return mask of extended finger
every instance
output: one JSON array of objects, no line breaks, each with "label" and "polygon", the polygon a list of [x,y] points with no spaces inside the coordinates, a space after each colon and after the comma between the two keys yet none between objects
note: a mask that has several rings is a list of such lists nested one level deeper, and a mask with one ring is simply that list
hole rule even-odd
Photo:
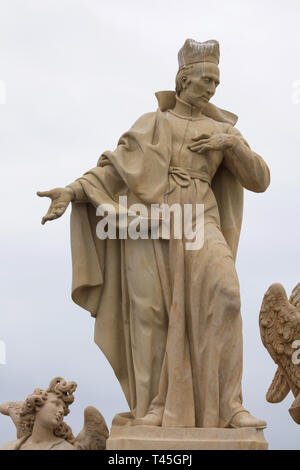
[{"label": "extended finger", "polygon": [[54,210],[53,206],[51,205],[48,210],[44,217],[42,219],[42,224],[44,224],[47,220],[51,220],[50,217],[55,213]]},{"label": "extended finger", "polygon": [[52,213],[48,215],[47,215],[42,218],[42,222],[41,222],[43,226],[47,221],[53,220],[58,218],[58,215],[56,213]]},{"label": "extended finger", "polygon": [[197,148],[198,147],[202,145],[207,144],[210,142],[210,139],[202,139],[202,140],[189,146],[188,148],[192,150]]},{"label": "extended finger", "polygon": [[50,195],[50,191],[42,191],[44,192],[38,191],[36,194],[41,197],[51,197]]},{"label": "extended finger", "polygon": [[191,139],[194,141],[198,141],[202,139],[208,139],[212,136],[210,134],[204,133],[199,136],[197,136]]},{"label": "extended finger", "polygon": [[198,154],[201,154],[206,152],[210,150],[212,148],[208,147],[210,146],[204,145],[200,147],[197,151]]},{"label": "extended finger", "polygon": [[201,150],[202,146],[203,145],[200,145],[196,147],[191,148],[193,147],[190,147],[190,150],[193,152],[198,152],[200,148]]},{"label": "extended finger", "polygon": [[192,149],[191,150],[198,153],[203,153],[203,152],[211,149],[211,147],[207,144],[204,144],[200,145]]},{"label": "extended finger", "polygon": [[65,212],[65,208],[59,208],[61,209],[57,209],[53,212],[59,217]]}]

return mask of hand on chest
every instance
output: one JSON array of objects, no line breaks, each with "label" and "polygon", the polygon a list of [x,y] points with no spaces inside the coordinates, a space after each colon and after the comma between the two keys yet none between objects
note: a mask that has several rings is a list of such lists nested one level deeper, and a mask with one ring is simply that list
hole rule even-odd
[{"label": "hand on chest", "polygon": [[207,137],[221,133],[223,129],[218,129],[214,121],[206,118],[192,120],[188,119],[184,120],[175,118],[172,123],[172,157],[171,164],[191,168],[205,170],[211,175],[215,173],[223,158],[223,151],[210,151],[200,154],[192,151],[189,147],[194,144],[193,139],[203,135]]}]

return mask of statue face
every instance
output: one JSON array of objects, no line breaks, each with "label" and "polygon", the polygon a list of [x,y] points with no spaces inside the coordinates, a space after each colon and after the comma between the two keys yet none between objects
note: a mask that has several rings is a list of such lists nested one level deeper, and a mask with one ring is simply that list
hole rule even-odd
[{"label": "statue face", "polygon": [[44,427],[50,428],[54,430],[56,428],[62,423],[64,415],[64,404],[62,400],[54,393],[49,393],[47,400],[43,406],[36,412],[36,416],[35,420]]},{"label": "statue face", "polygon": [[182,90],[180,97],[186,102],[199,108],[203,107],[212,98],[219,83],[219,69],[217,65],[207,62],[194,64],[193,71],[184,78],[182,82]]}]

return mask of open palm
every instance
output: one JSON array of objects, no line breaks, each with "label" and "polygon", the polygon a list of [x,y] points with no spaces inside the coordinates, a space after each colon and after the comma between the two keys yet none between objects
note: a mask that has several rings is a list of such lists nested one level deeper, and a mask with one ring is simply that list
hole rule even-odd
[{"label": "open palm", "polygon": [[55,188],[49,191],[37,192],[37,195],[41,197],[48,197],[52,200],[49,208],[47,213],[42,219],[41,223],[44,224],[48,221],[56,219],[62,216],[68,206],[70,202],[73,198],[73,193],[71,188]]}]

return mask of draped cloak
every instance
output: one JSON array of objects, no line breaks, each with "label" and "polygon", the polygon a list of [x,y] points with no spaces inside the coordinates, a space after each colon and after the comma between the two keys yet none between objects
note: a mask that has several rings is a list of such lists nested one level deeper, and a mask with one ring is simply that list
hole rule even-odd
[{"label": "draped cloak", "polygon": [[[97,167],[93,168],[71,185],[76,195],[76,202],[72,204],[71,225],[71,241],[73,276],[72,285],[72,300],[91,314],[95,319],[95,341],[110,363],[120,383],[131,410],[135,409],[134,378],[135,372],[131,354],[130,319],[126,310],[124,294],[124,278],[122,274],[122,264],[124,260],[123,240],[113,239],[100,240],[96,234],[97,217],[95,208],[104,204],[112,204],[118,213],[118,197],[125,194],[128,198],[128,205],[138,202],[148,205],[155,203],[163,203],[169,187],[169,170],[172,148],[171,129],[168,121],[165,117],[164,111],[175,106],[175,92],[158,92],[157,96],[159,107],[156,112],[146,114],[140,117],[128,132],[123,134],[115,151],[105,151],[99,159]],[[222,163],[214,176],[211,186],[217,202],[220,219],[221,231],[235,259],[242,221],[243,203],[243,187],[236,177]],[[234,126],[237,120],[236,116],[209,103],[203,113],[214,120]],[[182,421],[166,421],[164,425],[187,426],[195,426],[195,421],[189,417]],[[186,346],[174,342],[178,336],[178,330],[173,340],[173,348],[182,349]],[[182,362],[172,366],[183,371],[186,365]],[[169,330],[168,344],[172,344],[172,329]],[[175,392],[183,399],[185,390]],[[183,353],[176,357],[183,359]]]}]

